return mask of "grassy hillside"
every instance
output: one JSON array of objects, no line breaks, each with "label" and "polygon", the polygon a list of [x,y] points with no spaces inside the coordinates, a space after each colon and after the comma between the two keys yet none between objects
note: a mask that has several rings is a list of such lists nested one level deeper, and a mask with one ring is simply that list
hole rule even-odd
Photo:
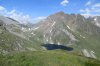
[{"label": "grassy hillside", "polygon": [[37,45],[40,43],[36,41],[35,40],[31,41],[17,36],[7,31],[3,30],[0,32],[0,52],[6,53],[5,52],[5,51],[9,52],[14,51],[18,51],[31,50],[40,49],[40,45]]},{"label": "grassy hillside", "polygon": [[81,56],[77,56],[64,51],[56,50],[54,51],[39,51],[29,52],[25,52],[13,54],[2,56],[4,55],[0,55],[0,60],[1,58],[0,62],[0,66],[100,66],[100,62],[96,60],[87,58]]},{"label": "grassy hillside", "polygon": [[[92,51],[94,51],[96,56],[97,56],[98,59],[100,59],[100,49],[99,51],[100,45],[100,38],[97,38],[99,37],[89,35],[83,32],[77,32],[72,34],[76,35],[74,36],[80,41],[78,41],[73,45],[74,49],[75,49],[79,50],[80,48],[80,50],[85,49]],[[83,36],[80,36],[81,35]],[[86,38],[83,38],[84,37]]]}]

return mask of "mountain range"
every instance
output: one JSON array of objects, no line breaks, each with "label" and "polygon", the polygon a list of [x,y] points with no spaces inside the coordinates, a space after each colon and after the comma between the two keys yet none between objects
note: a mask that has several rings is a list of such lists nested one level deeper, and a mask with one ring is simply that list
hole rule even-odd
[{"label": "mountain range", "polygon": [[79,55],[86,57],[97,59],[100,59],[100,49],[99,51],[100,45],[100,16],[97,16],[85,18],[85,17],[79,14],[66,14],[63,12],[59,12],[54,14],[53,14],[49,16],[45,19],[41,20],[41,21],[35,24],[27,23],[29,24],[21,24],[17,21],[11,18],[3,16],[0,16],[0,54],[6,54],[18,52],[22,52],[29,51],[27,52],[34,51],[41,51],[58,50],[56,49],[64,50],[66,52],[74,54]]}]

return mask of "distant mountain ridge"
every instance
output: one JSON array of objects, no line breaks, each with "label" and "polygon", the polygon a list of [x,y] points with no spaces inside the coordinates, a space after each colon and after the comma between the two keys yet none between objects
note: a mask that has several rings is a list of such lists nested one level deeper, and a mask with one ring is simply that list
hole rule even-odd
[{"label": "distant mountain ridge", "polygon": [[[12,43],[12,45],[9,44],[11,43],[4,42],[5,46],[8,46],[8,48],[12,48],[10,47],[14,48],[9,50],[16,51],[15,48],[16,44],[17,46],[17,48],[21,48],[25,50],[24,51],[28,50],[32,51],[43,50],[47,50],[46,47],[45,47],[41,45],[49,44],[56,45],[60,46],[61,45],[73,48],[72,52],[77,52],[81,53],[86,56],[89,57],[96,58],[100,58],[99,47],[100,49],[100,20],[100,16],[98,16],[86,18],[83,16],[79,14],[66,14],[63,12],[60,12],[53,14],[49,16],[45,19],[40,21],[39,23],[35,24],[27,24],[25,25],[21,24],[17,21],[11,18],[0,16],[0,33],[2,37],[7,35],[8,33],[11,37],[13,34],[14,38],[13,39],[20,39],[20,40],[8,41]],[[1,43],[0,44],[1,50],[4,51],[4,50],[8,52],[7,49],[4,48],[4,46],[2,46],[2,40],[5,40],[5,38],[0,38]],[[7,40],[10,40],[10,37],[7,37]],[[4,36],[2,33],[2,32],[6,33]],[[17,50],[20,51],[21,51],[21,49]],[[3,29],[5,28],[6,30]]]},{"label": "distant mountain ridge", "polygon": [[[80,50],[83,54],[86,53],[88,53],[87,56],[92,56],[92,58],[94,54],[96,57],[96,55],[100,57],[99,51],[100,43],[99,45],[100,41],[100,27],[98,26],[100,22],[99,20],[99,16],[97,17],[98,16],[86,18],[83,16],[79,14],[66,14],[63,12],[60,12],[53,14],[49,16],[44,20],[37,24],[38,25],[34,28],[33,29],[33,33],[36,34],[32,37],[37,36],[41,37],[37,39],[41,41],[41,43],[48,44],[54,44],[68,46],[73,47],[75,51],[76,51]],[[93,54],[92,52],[93,50]],[[84,50],[86,51],[83,51]]]}]

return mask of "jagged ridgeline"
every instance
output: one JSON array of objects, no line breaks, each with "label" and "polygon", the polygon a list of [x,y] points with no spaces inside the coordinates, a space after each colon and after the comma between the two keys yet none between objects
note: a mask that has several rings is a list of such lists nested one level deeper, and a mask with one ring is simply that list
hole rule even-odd
[{"label": "jagged ridgeline", "polygon": [[[51,54],[50,57],[58,52],[59,55],[56,55],[58,56],[53,58],[55,58],[63,60],[63,59],[65,56],[67,52],[69,56],[71,53],[73,56],[74,54],[76,59],[79,58],[79,61],[82,57],[84,61],[81,61],[88,64],[87,60],[90,58],[95,58],[90,60],[89,63],[91,62],[92,64],[92,61],[93,60],[94,63],[94,64],[98,64],[99,62],[98,60],[94,61],[94,60],[95,59],[100,59],[100,49],[99,51],[100,45],[100,17],[98,16],[86,18],[83,16],[79,14],[65,14],[64,12],[60,12],[53,14],[49,16],[45,19],[40,21],[39,23],[33,24],[28,23],[26,24],[21,24],[17,21],[13,19],[8,17],[0,16],[0,53],[2,58],[1,59],[5,59],[12,60],[8,58],[11,57],[15,59],[16,59],[20,57],[21,57],[21,61],[24,57],[24,59],[27,59],[26,57],[28,57],[39,58],[38,56],[42,54],[45,54],[48,56],[49,52]],[[63,57],[62,55],[61,58],[59,58],[60,52],[61,54],[65,53]],[[55,62],[59,62],[59,60],[50,59],[51,60],[55,61]],[[48,58],[48,62],[54,63],[50,61],[49,60],[49,56]],[[43,55],[41,58],[45,59],[45,57]],[[44,63],[45,62],[40,62],[40,64]],[[28,51],[30,55],[28,55],[27,56]],[[4,61],[2,60],[0,63],[2,63]],[[48,52],[50,51],[48,50],[54,50],[52,51]],[[60,63],[62,64],[64,64],[64,62]],[[56,66],[57,66],[55,63],[54,66]],[[89,58],[85,58],[85,57],[89,57]],[[79,63],[82,63],[80,62],[76,61]],[[17,51],[18,52],[20,53],[18,54]],[[15,52],[17,54],[15,55]],[[78,57],[76,58],[76,55]],[[64,59],[64,60],[68,60],[66,59]],[[53,65],[51,65],[49,66],[53,66]],[[56,50],[59,49],[61,50]],[[30,52],[33,51],[32,53]],[[25,54],[27,55],[23,55],[24,54]],[[16,62],[15,60],[13,61]],[[19,63],[18,60],[17,62]],[[3,65],[6,66],[8,65]],[[2,56],[3,54],[3,58]],[[29,60],[25,60],[27,61]],[[32,61],[34,61],[33,59]],[[47,61],[46,59],[45,61]],[[74,63],[73,61],[72,63]],[[84,64],[83,66],[85,66]],[[44,52],[45,50],[45,53]],[[23,53],[24,52],[26,53]],[[66,63],[65,65],[66,66]]]},{"label": "jagged ridgeline", "polygon": [[49,45],[50,47],[48,48],[52,48],[49,44],[53,44],[54,46],[52,47],[55,47],[55,45],[59,45],[57,46],[61,45],[66,46],[74,49],[70,51],[79,52],[80,52],[84,55],[88,57],[96,58],[100,57],[99,49],[100,47],[100,21],[99,17],[100,18],[99,16],[86,18],[83,16],[79,14],[66,14],[63,12],[59,12],[54,14],[53,14],[49,16],[48,17],[37,24],[35,25],[37,26],[33,27],[32,31],[33,37],[29,38],[32,40],[32,39],[36,39],[37,40],[42,42],[40,43],[46,44],[46,47],[44,45],[43,48],[45,47],[47,49],[48,49],[47,45]]}]

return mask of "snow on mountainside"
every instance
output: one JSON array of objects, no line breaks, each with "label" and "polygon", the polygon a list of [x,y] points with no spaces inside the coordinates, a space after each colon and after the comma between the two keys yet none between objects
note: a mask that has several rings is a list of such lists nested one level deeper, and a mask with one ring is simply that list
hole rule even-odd
[{"label": "snow on mountainside", "polygon": [[[44,20],[37,24],[36,24],[37,26],[36,27],[32,29],[33,34],[36,34],[32,36],[35,37],[37,37],[38,41],[41,41],[41,43],[48,44],[53,44],[60,45],[69,46],[74,48],[74,51],[78,51],[79,49],[84,55],[83,49],[88,48],[86,49],[92,50],[96,50],[93,52],[97,53],[96,55],[100,57],[99,51],[100,43],[99,45],[100,33],[100,28],[98,27],[99,26],[93,23],[94,22],[97,20],[92,17],[88,18],[86,18],[83,16],[79,14],[66,14],[63,12],[59,12],[54,14],[53,14],[49,16]],[[98,23],[100,22],[98,19]],[[41,38],[38,38],[39,37]]]},{"label": "snow on mountainside", "polygon": [[96,16],[95,18],[94,16],[94,22],[93,22],[96,26],[100,27],[100,16]]},{"label": "snow on mountainside", "polygon": [[[53,14],[49,16],[45,19],[36,24],[33,25],[29,24],[25,25],[21,24],[15,20],[12,19],[7,17],[0,16],[0,30],[2,36],[5,36],[3,35],[2,35],[2,31],[5,31],[3,32],[8,31],[7,33],[10,33],[8,34],[16,36],[18,37],[17,39],[14,37],[15,40],[13,42],[11,42],[12,44],[13,45],[13,43],[15,41],[20,37],[21,41],[18,40],[19,41],[15,43],[14,48],[16,44],[18,47],[23,49],[24,46],[24,50],[29,50],[33,51],[40,50],[47,50],[45,46],[43,45],[48,45],[46,46],[52,45],[52,49],[56,48],[63,49],[67,46],[68,52],[70,47],[71,51],[82,53],[83,55],[95,58],[99,57],[100,59],[99,47],[100,49],[100,29],[99,22],[100,24],[99,16],[97,17],[92,17],[86,18],[83,16],[79,14],[66,14],[63,12],[59,12],[54,14]],[[2,37],[0,41],[2,42],[3,38]],[[9,36],[7,40],[9,40],[10,37]],[[9,46],[9,48],[12,47],[14,47],[13,46]],[[0,45],[1,48],[3,46],[1,45]],[[3,47],[2,50],[5,50]],[[5,42],[4,44],[7,46]],[[13,48],[12,52],[14,50]],[[54,47],[55,46],[57,47]]]}]

